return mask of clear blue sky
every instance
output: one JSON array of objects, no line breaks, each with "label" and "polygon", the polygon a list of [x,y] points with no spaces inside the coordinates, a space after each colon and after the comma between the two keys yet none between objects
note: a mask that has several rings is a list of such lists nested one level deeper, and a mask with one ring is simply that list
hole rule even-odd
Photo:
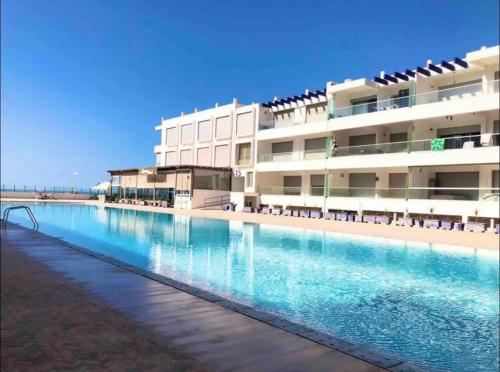
[{"label": "clear blue sky", "polygon": [[306,89],[322,89],[326,81],[342,81],[346,78],[373,77],[383,70],[390,72],[414,67],[430,58],[436,61],[464,56],[466,51],[498,44],[499,11],[498,0],[298,1],[274,1],[62,0],[2,0],[1,109],[1,175],[3,184],[71,185],[73,171],[79,171],[79,186],[89,186],[106,178],[106,169],[150,165],[154,164],[153,146],[159,143],[159,134],[153,130],[163,116],[169,117],[198,108],[211,107],[215,102],[228,103],[234,96],[244,103],[269,101],[272,97],[293,95]]}]

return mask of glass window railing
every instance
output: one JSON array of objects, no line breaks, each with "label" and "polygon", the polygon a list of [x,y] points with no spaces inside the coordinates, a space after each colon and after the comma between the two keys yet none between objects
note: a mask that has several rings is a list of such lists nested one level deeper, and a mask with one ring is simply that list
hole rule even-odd
[{"label": "glass window railing", "polygon": [[261,122],[259,124],[259,130],[264,130],[271,129],[275,128],[275,121],[273,120],[269,121],[267,121]]},{"label": "glass window railing", "polygon": [[384,188],[362,187],[333,187],[328,189],[328,197],[357,197],[380,198],[406,198],[406,188]]},{"label": "glass window railing", "polygon": [[356,105],[337,108],[328,113],[328,117],[332,119],[368,113],[374,112],[378,112],[424,104],[439,102],[491,94],[499,92],[499,80],[488,81],[486,90],[484,90],[482,82],[463,86],[448,88],[430,92],[420,93],[415,95],[399,97]]},{"label": "glass window railing", "polygon": [[299,160],[298,157],[298,153],[296,152],[282,152],[280,153],[275,153],[259,154],[258,157],[258,162],[277,162],[284,161]]},{"label": "glass window railing", "polygon": [[258,158],[258,162],[277,162],[301,160],[320,160],[329,157],[338,157],[356,155],[366,155],[426,151],[441,151],[453,149],[465,149],[495,146],[499,146],[500,142],[500,133],[486,133],[475,135],[460,135],[441,138],[419,140],[398,142],[382,143],[364,145],[341,147],[336,147],[332,149],[330,154],[326,154],[326,149],[321,149],[307,150],[303,152],[291,152],[268,154],[259,154]]},{"label": "glass window railing", "polygon": [[445,200],[482,201],[493,201],[498,202],[500,194],[500,189],[496,188],[463,188],[457,187],[453,188],[433,187],[412,187],[408,189],[408,199],[422,199]]},{"label": "glass window railing", "polygon": [[495,202],[500,201],[500,188],[457,188],[425,187],[393,188],[353,187],[332,187],[328,188],[325,194],[325,186],[314,186],[309,188],[297,187],[259,187],[260,194],[275,195],[314,196],[329,197],[377,198],[410,199],[445,200],[468,201]]},{"label": "glass window railing", "polygon": [[274,195],[301,195],[302,193],[302,187],[282,187],[277,186],[279,187],[259,187],[259,191],[261,194]]}]

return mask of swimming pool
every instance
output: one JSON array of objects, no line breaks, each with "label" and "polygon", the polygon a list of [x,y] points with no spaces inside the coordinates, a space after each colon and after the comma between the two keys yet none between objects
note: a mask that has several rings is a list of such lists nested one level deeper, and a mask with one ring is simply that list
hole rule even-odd
[{"label": "swimming pool", "polygon": [[[497,255],[475,253],[466,249],[444,249],[421,244],[266,225],[89,206],[38,203],[31,205],[43,232],[136,266],[218,294],[229,299],[258,308],[310,327],[399,357],[423,368],[460,371],[498,370],[499,362],[499,264]],[[21,211],[12,211],[11,220],[32,227]]]}]

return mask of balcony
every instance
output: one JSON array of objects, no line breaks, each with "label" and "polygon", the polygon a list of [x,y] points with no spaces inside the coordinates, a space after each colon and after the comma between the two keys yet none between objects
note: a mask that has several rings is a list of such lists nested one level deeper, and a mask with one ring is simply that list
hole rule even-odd
[{"label": "balcony", "polygon": [[411,199],[422,200],[467,201],[500,202],[500,188],[462,188],[458,187],[452,188],[428,187],[388,188],[356,187],[331,187],[327,189],[321,186],[317,187],[294,187],[272,186],[270,187],[259,187],[258,192],[265,195],[315,196],[334,198],[340,197],[345,198],[364,198],[387,199]]},{"label": "balcony", "polygon": [[500,133],[488,134],[477,135],[457,136],[442,138],[428,139],[400,142],[385,143],[355,146],[339,147],[332,150],[332,157],[336,157],[356,155],[363,155],[406,152],[429,151],[440,151],[452,149],[467,149],[480,147],[499,146]]},{"label": "balcony", "polygon": [[486,88],[483,88],[483,83],[478,83],[474,84],[418,94],[373,102],[337,108],[328,113],[328,118],[333,119],[369,113],[378,112],[422,105],[431,103],[442,102],[466,98],[475,97],[498,93],[499,91],[499,80],[494,80],[487,83]]},{"label": "balcony", "polygon": [[320,160],[330,158],[338,158],[350,156],[386,154],[407,153],[422,152],[426,151],[439,153],[446,150],[469,149],[492,147],[498,147],[500,143],[500,133],[485,133],[487,134],[476,135],[456,136],[444,138],[438,138],[399,142],[383,143],[354,146],[338,147],[333,149],[329,157],[325,149],[308,150],[303,152],[297,151],[293,152],[279,153],[259,154],[258,159],[258,163],[275,162],[286,162],[308,160]]},{"label": "balcony", "polygon": [[261,122],[259,124],[259,131],[262,130],[272,129],[279,128],[284,128],[289,127],[295,125],[304,124],[304,121],[296,121],[292,119],[285,121],[278,121],[274,120]]}]

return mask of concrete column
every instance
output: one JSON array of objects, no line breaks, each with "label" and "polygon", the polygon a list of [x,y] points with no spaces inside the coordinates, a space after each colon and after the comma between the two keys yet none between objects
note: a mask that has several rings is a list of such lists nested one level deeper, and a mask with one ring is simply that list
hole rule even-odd
[{"label": "concrete column", "polygon": [[487,94],[488,92],[488,80],[486,71],[483,71],[482,78],[482,88],[483,94]]},{"label": "concrete column", "polygon": [[301,174],[302,178],[302,195],[306,196],[310,196],[310,185],[311,187],[310,180],[310,175],[306,173],[302,172]]}]

